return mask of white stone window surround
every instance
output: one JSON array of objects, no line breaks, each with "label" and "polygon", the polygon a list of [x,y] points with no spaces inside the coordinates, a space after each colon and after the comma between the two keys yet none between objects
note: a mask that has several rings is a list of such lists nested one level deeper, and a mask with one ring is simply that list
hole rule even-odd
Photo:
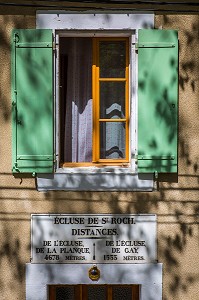
[{"label": "white stone window surround", "polygon": [[65,285],[69,284],[73,285],[78,284],[94,284],[140,284],[141,286],[140,300],[162,300],[162,264],[160,263],[154,264],[151,263],[147,264],[96,264],[100,271],[100,279],[95,282],[91,281],[88,276],[88,270],[93,266],[90,264],[26,264],[26,300],[48,300],[48,285],[57,284]]},{"label": "white stone window surround", "polygon": [[[137,13],[125,13],[121,11],[116,13],[108,12],[99,13],[95,11],[85,12],[47,11],[37,11],[36,22],[36,28],[41,29],[52,29],[54,33],[56,44],[60,35],[69,36],[98,36],[103,35],[116,36],[128,36],[132,45],[130,50],[131,64],[131,71],[132,77],[130,95],[131,95],[130,104],[131,122],[130,126],[131,130],[130,142],[131,160],[130,167],[126,168],[116,167],[108,167],[100,168],[96,167],[76,168],[62,168],[56,167],[55,174],[38,174],[36,179],[37,189],[40,191],[54,190],[105,191],[152,191],[154,187],[153,174],[148,174],[138,175],[136,171],[135,156],[137,152],[137,138],[136,134],[137,128],[137,62],[137,56],[135,53],[135,46],[137,30],[141,28],[153,28],[154,24],[154,13],[143,14]],[[58,140],[59,134],[59,108],[57,99],[59,99],[57,84],[55,84],[55,125],[56,123],[55,133],[56,139],[55,143],[57,166],[59,166],[59,144]],[[55,79],[55,83],[58,82],[59,72],[55,60],[55,66],[56,72]]]}]

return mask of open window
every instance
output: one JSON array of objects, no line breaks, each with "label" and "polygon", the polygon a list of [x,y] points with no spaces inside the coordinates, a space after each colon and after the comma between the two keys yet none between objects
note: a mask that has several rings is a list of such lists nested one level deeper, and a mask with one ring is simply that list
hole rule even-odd
[{"label": "open window", "polygon": [[[73,15],[71,19],[64,15],[64,22],[76,21],[78,26],[72,31],[66,28],[65,22],[61,30],[56,30],[46,29],[25,29],[14,30],[12,36],[12,89],[13,173],[33,173],[47,180],[57,177],[56,184],[62,189],[59,174],[69,174],[62,180],[69,185],[71,176],[77,171],[84,177],[72,178],[71,187],[75,190],[85,183],[82,178],[88,182],[92,182],[92,189],[106,184],[112,180],[111,189],[131,189],[134,184],[133,174],[152,174],[151,179],[154,173],[177,173],[178,115],[178,33],[174,30],[132,29],[137,24],[134,20],[129,31],[129,16],[125,15],[121,17],[127,29],[123,31],[114,30],[117,26],[116,16],[111,15],[112,25],[104,31],[99,30],[106,20],[106,15],[99,15],[96,24],[96,15]],[[85,23],[78,22],[79,16],[85,21],[88,16],[90,24],[85,28]],[[108,170],[110,178],[101,174]],[[125,175],[125,180],[120,179],[118,174]],[[78,182],[78,186],[72,186],[73,182]],[[89,31],[94,26],[98,29]],[[85,173],[92,177],[86,178]],[[83,171],[78,168],[84,167]]]},{"label": "open window", "polygon": [[125,38],[67,37],[61,37],[59,41],[60,69],[60,149],[60,159],[62,167],[98,165],[100,164],[109,165],[119,165],[129,162],[129,39]]}]

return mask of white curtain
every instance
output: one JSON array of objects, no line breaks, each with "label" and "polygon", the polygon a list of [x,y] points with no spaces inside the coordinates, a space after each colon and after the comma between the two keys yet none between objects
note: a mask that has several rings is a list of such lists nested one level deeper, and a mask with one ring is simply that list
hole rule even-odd
[{"label": "white curtain", "polygon": [[68,58],[67,77],[67,85],[65,125],[64,157],[65,162],[92,162],[92,41],[88,38],[66,38],[65,41],[64,50]]}]

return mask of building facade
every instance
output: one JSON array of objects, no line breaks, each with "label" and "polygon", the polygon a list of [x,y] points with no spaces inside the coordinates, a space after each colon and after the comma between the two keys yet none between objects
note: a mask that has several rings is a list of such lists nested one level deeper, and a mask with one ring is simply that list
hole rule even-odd
[{"label": "building facade", "polygon": [[199,27],[198,2],[173,1],[147,1],[23,1],[0,3],[1,40],[0,126],[1,133],[0,146],[0,191],[1,203],[0,260],[1,270],[0,283],[1,299],[47,300],[74,299],[139,299],[143,300],[198,299],[198,207],[199,194],[198,113]]}]

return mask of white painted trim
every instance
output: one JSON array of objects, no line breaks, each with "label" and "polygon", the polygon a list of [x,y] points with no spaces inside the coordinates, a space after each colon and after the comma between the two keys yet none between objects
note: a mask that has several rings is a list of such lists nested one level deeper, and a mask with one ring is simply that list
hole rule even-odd
[{"label": "white painted trim", "polygon": [[92,265],[88,264],[38,264],[26,264],[26,300],[47,300],[47,286],[50,284],[122,284],[141,284],[141,293],[140,300],[162,300],[162,263],[153,264],[148,264],[107,264],[98,264],[97,266],[100,271],[100,279],[96,282],[91,281],[88,276],[88,271]]},{"label": "white painted trim", "polygon": [[[55,60],[55,68],[56,72],[55,79],[56,84],[55,91],[55,125],[56,127],[55,132],[56,140],[55,144],[57,164],[56,169],[56,173],[52,175],[40,174],[37,178],[37,187],[39,191],[52,190],[94,190],[99,191],[108,190],[113,191],[118,190],[135,191],[139,190],[148,191],[153,191],[153,175],[150,174],[141,180],[136,173],[136,163],[135,158],[137,150],[137,61],[137,57],[132,44],[130,50],[131,66],[130,70],[131,74],[131,108],[131,129],[130,144],[131,162],[129,168],[104,168],[102,169],[90,167],[86,169],[82,168],[58,168],[59,162],[59,111],[59,107],[57,99],[59,99],[59,88],[57,87],[59,75],[59,67]],[[59,35],[63,36],[105,36],[110,35],[129,36],[131,42],[135,43],[136,35],[137,30],[141,28],[153,28],[154,24],[154,14],[128,13],[120,11],[116,13],[106,12],[101,13],[95,12],[73,12],[73,13],[62,11],[51,12],[47,11],[38,11],[36,18],[36,28],[41,29],[53,29],[55,37],[56,44],[58,44],[58,39]],[[58,56],[59,47],[57,47],[57,58]]]},{"label": "white painted trim", "polygon": [[38,174],[36,181],[38,191],[62,190],[79,191],[153,191],[154,185],[153,174],[145,174],[140,175],[131,173],[127,169],[125,172],[119,169],[115,172],[112,171],[102,172],[102,170],[91,169],[79,170],[74,168],[69,171],[63,169],[62,173],[48,174]]},{"label": "white painted trim", "polygon": [[37,11],[36,20],[36,28],[44,29],[67,30],[125,30],[136,30],[142,28],[153,28],[154,24],[154,13],[139,14],[141,13],[128,13],[120,12],[116,13],[106,12],[101,13],[97,12],[84,13],[80,12],[75,12],[71,13],[62,11],[52,12]]}]

